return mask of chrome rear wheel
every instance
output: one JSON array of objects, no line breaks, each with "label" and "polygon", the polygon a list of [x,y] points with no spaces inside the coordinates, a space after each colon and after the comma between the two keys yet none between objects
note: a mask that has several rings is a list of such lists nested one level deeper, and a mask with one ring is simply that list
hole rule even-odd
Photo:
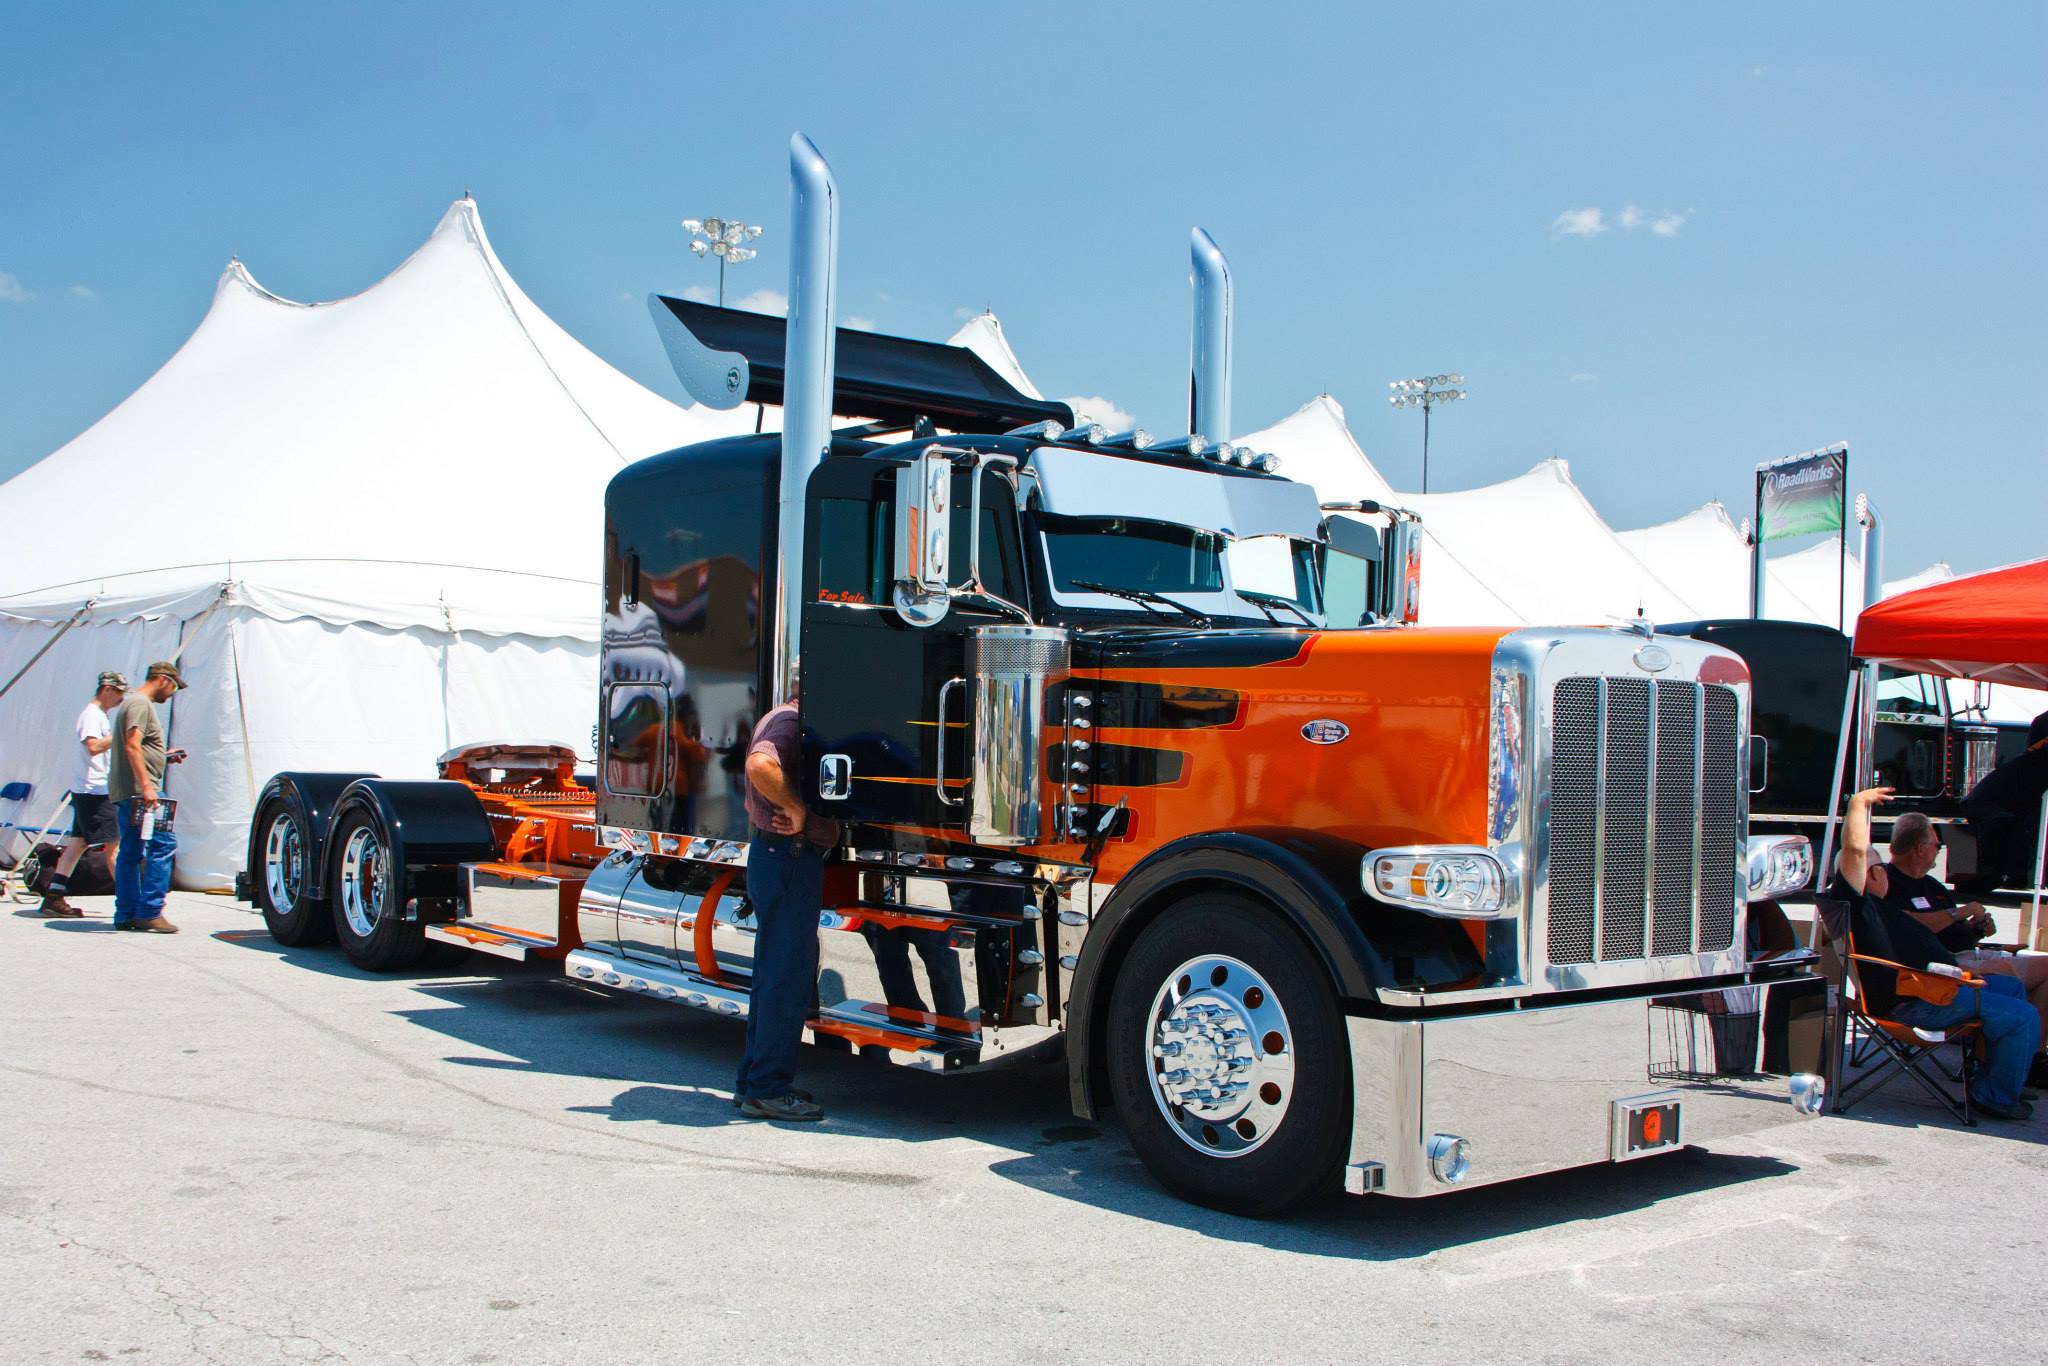
[{"label": "chrome rear wheel", "polygon": [[389,889],[388,855],[376,830],[368,825],[358,825],[349,832],[339,863],[339,898],[342,911],[350,930],[359,937],[369,939],[386,913],[386,899]]}]

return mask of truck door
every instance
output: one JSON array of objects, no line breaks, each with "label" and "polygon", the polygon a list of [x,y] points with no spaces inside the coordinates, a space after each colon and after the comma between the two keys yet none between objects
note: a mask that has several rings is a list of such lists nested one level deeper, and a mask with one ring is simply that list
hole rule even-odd
[{"label": "truck door", "polygon": [[[813,476],[809,488],[800,699],[804,727],[806,792],[820,810],[846,821],[964,830],[969,689],[950,684],[965,674],[965,639],[976,627],[1016,620],[1016,616],[956,601],[937,624],[919,628],[902,620],[891,600],[895,460],[843,459],[826,461]],[[1013,488],[999,473],[981,470],[980,573],[990,591],[1022,605],[1025,593]],[[951,541],[955,584],[969,580],[970,472],[955,470],[951,498]],[[851,771],[834,783],[843,796],[821,794],[819,764],[824,755],[843,756]]]}]

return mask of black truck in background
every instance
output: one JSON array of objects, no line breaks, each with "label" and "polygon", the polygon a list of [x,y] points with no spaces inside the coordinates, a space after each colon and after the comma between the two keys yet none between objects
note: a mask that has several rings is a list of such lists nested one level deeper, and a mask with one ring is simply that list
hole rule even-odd
[{"label": "black truck in background", "polygon": [[[1751,801],[1752,833],[1807,833],[1820,848],[1819,826],[1827,820],[1848,679],[1855,666],[1848,635],[1825,625],[1783,620],[1735,618],[1660,625],[1662,633],[1687,636],[1726,647],[1744,658],[1753,679],[1753,732],[1763,740],[1764,761],[1751,780],[1764,779]],[[1894,787],[1898,796],[1886,812],[1921,811],[1944,828],[1961,820],[1961,800],[1985,774],[2026,747],[2026,725],[1988,721],[1957,705],[1948,679],[1880,669],[1871,735],[1876,782]],[[1951,845],[1951,873],[1975,871],[1955,866],[1958,849]],[[1852,771],[1842,779],[1845,790],[1856,785]]]}]

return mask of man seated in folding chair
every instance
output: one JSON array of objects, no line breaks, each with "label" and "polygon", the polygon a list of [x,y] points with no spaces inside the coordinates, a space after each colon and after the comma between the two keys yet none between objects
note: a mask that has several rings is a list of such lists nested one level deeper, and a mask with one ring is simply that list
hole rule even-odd
[{"label": "man seated in folding chair", "polygon": [[1917,1067],[1928,1047],[1908,1031],[1940,1031],[1952,1037],[1980,1034],[1989,1057],[1973,1077],[1965,1067],[1968,1103],[1961,1111],[1967,1122],[1971,1110],[1999,1119],[2021,1120],[2032,1116],[2032,1107],[2022,1094],[2031,1061],[2041,1045],[2042,1023],[2013,977],[1976,978],[1964,972],[1933,932],[1902,910],[1886,906],[1870,893],[1871,808],[1894,795],[1890,787],[1876,787],[1853,795],[1845,817],[1835,892],[1849,900],[1849,968],[1859,991],[1858,1007],[1880,1031],[1877,1040],[1892,1061],[1941,1094]]},{"label": "man seated in folding chair", "polygon": [[[1889,908],[1901,910],[1932,932],[1955,957],[1957,965],[1976,976],[2016,977],[2048,1032],[2048,954],[2018,955],[1983,943],[1996,931],[1992,916],[1978,901],[1959,904],[1953,891],[1932,874],[1942,846],[1931,821],[1923,813],[1908,811],[1897,816],[1889,844],[1890,862],[1869,865],[1867,892]],[[2048,1084],[2048,1059],[2037,1052],[2028,1079],[2030,1085]]]}]

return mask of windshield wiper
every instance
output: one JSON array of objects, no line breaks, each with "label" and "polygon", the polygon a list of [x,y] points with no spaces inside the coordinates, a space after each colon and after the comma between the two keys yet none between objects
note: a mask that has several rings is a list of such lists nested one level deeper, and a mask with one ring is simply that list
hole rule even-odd
[{"label": "windshield wiper", "polygon": [[1067,582],[1074,587],[1136,602],[1154,612],[1150,604],[1157,603],[1171,607],[1193,619],[1199,625],[1206,628],[1212,623],[1209,617],[1191,606],[1150,590],[1117,586],[1089,580],[1071,579]]},{"label": "windshield wiper", "polygon": [[1303,623],[1313,628],[1317,623],[1294,601],[1279,595],[1238,588],[1234,590],[1238,596],[1262,607],[1269,619],[1277,621],[1270,610],[1265,609],[1266,604],[1278,605],[1286,608],[1300,618]]}]

